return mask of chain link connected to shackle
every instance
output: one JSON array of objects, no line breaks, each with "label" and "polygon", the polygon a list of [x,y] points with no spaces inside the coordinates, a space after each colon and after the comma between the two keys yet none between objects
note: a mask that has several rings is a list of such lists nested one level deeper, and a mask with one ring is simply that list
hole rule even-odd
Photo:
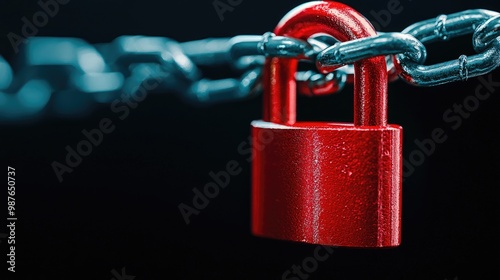
[{"label": "chain link connected to shackle", "polygon": [[[400,77],[408,83],[419,86],[433,86],[487,74],[500,66],[500,13],[484,10],[469,10],[448,16],[444,15],[414,24],[399,33],[380,33],[376,36],[341,43],[331,37],[321,35],[303,41],[267,33],[262,36],[238,36],[231,38],[209,39],[180,43],[164,37],[123,36],[107,44],[91,45],[82,40],[74,38],[54,38],[38,37],[30,38],[20,54],[21,66],[15,75],[9,64],[0,55],[0,122],[30,119],[47,112],[64,117],[79,117],[89,113],[96,103],[113,103],[119,100],[127,100],[146,84],[148,92],[174,92],[189,103],[201,105],[248,99],[259,94],[261,71],[266,57],[279,57],[294,58],[315,63],[316,69],[296,72],[296,77],[299,93],[310,96],[332,94],[341,91],[346,83],[353,83],[354,70],[352,63],[374,56],[386,56],[389,81],[395,81]],[[428,53],[424,44],[447,40],[473,33],[473,47],[478,54],[469,57],[462,55],[456,60],[428,66],[424,64]],[[229,66],[235,77],[215,80],[203,77],[203,70]]]}]

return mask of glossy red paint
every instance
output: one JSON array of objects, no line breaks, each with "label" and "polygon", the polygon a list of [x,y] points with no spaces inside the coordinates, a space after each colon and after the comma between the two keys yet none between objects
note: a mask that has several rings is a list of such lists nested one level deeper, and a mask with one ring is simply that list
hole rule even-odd
[{"label": "glossy red paint", "polygon": [[[252,232],[256,235],[266,237],[326,245],[357,247],[387,247],[400,245],[401,218],[402,127],[387,124],[387,76],[385,58],[379,57],[365,60],[355,65],[354,124],[310,122],[296,122],[296,84],[294,77],[297,66],[297,60],[273,58],[266,61],[264,78],[264,120],[252,122],[252,135],[254,143],[265,143],[253,146]],[[303,39],[318,33],[327,33],[342,41],[375,35],[375,31],[367,19],[351,8],[341,3],[324,1],[307,3],[291,11],[278,25],[275,31],[276,35],[283,35]]]}]

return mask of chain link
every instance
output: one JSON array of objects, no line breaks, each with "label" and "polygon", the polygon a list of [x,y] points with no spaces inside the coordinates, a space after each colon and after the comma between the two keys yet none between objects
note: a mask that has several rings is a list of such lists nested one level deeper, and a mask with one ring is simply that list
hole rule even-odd
[{"label": "chain link", "polygon": [[[482,53],[468,57],[462,54],[457,60],[445,62],[429,66],[425,66],[411,59],[408,55],[404,53],[396,55],[395,64],[402,78],[409,83],[420,86],[433,86],[456,81],[464,81],[471,77],[475,77],[489,73],[500,66],[500,47],[499,42],[490,42],[490,49],[483,49]],[[429,20],[417,23],[403,30],[403,33],[412,35],[423,43],[431,43],[450,39],[470,34],[474,34],[479,26],[491,18],[498,16],[498,13],[485,10],[470,10],[464,12],[447,15],[438,16],[436,20]],[[490,26],[482,28],[484,31],[480,34],[488,33]],[[479,40],[483,39],[479,35]]]},{"label": "chain link", "polygon": [[320,71],[326,73],[334,71],[339,67],[347,64],[351,64],[357,61],[368,58],[382,55],[405,54],[413,61],[417,63],[424,63],[427,56],[427,52],[425,46],[414,37],[408,34],[396,33],[380,33],[376,36],[364,38],[354,41],[345,42],[341,43],[337,43],[321,52],[317,57],[317,66]]},{"label": "chain link", "polygon": [[[207,105],[231,101],[243,100],[256,96],[261,90],[260,77],[266,57],[278,57],[293,58],[314,63],[316,69],[296,72],[297,90],[308,97],[335,93],[341,91],[347,83],[353,83],[354,69],[352,63],[374,56],[386,56],[389,81],[395,81],[399,77],[411,84],[422,86],[432,86],[485,74],[500,66],[500,14],[485,10],[469,10],[463,12],[424,21],[411,25],[401,33],[380,33],[376,36],[347,42],[338,42],[335,38],[325,35],[318,35],[306,41],[279,36],[269,33],[259,36],[238,36],[231,38],[214,38],[181,43],[162,37],[122,36],[107,44],[91,45],[81,39],[36,37],[30,39],[18,57],[20,66],[15,73],[8,63],[0,55],[0,121],[8,122],[34,118],[49,113],[65,117],[81,117],[90,113],[97,103],[108,104],[119,98],[126,98],[134,95],[142,84],[154,81],[159,82],[157,86],[148,90],[155,92],[169,92],[177,94],[184,100],[192,104]],[[447,40],[473,33],[473,46],[478,54],[469,57],[462,55],[456,60],[428,66],[424,65],[427,54],[424,44]],[[237,77],[218,79],[206,78],[205,73],[218,68],[229,70]]]},{"label": "chain link", "polygon": [[475,32],[473,38],[474,49],[478,52],[482,52],[491,46],[500,36],[500,15],[498,15],[489,19],[478,27]]}]

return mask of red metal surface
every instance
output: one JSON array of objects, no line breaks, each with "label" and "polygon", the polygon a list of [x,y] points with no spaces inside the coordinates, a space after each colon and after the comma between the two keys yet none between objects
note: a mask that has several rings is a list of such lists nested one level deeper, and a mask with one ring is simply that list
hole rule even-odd
[{"label": "red metal surface", "polygon": [[[372,58],[356,64],[355,77],[355,98],[354,124],[307,122],[296,122],[296,93],[294,76],[298,61],[290,59],[268,59],[265,66],[264,83],[264,120],[252,122],[253,155],[252,230],[255,235],[266,237],[326,245],[357,247],[385,247],[400,245],[402,150],[402,127],[387,124],[387,72],[384,58]],[[284,35],[304,39],[318,33],[327,33],[342,41],[374,35],[375,31],[369,22],[350,7],[336,2],[312,2],[300,6],[289,13],[279,24],[275,31],[276,35]]]},{"label": "red metal surface", "polygon": [[335,81],[328,81],[321,85],[313,85],[313,87],[310,86],[308,82],[298,82],[297,85],[298,91],[303,95],[311,97],[316,96],[320,96],[331,95],[339,92],[340,90],[340,85]]},{"label": "red metal surface", "polygon": [[401,178],[401,130],[398,126],[378,127],[355,127],[351,125],[320,123],[298,123],[291,127],[260,121],[252,122],[252,133],[255,143],[261,143],[266,145],[255,145],[253,164],[253,234],[267,237],[327,245],[362,247],[398,246],[400,242],[401,194],[400,190]]}]

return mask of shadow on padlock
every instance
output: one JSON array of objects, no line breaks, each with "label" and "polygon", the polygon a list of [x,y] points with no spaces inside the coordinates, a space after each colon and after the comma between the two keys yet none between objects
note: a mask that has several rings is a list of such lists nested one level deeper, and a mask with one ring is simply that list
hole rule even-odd
[{"label": "shadow on padlock", "polygon": [[[374,57],[355,64],[354,104],[354,123],[296,122],[296,86],[294,77],[298,61],[293,59],[268,58],[264,70],[264,120],[252,122],[252,136],[254,144],[263,137],[271,140],[263,147],[253,145],[252,232],[258,236],[316,244],[351,247],[389,247],[398,246],[401,240],[402,130],[400,126],[387,124],[387,77],[385,57]],[[274,31],[277,35],[288,36],[304,40],[318,33],[325,33],[343,41],[376,35],[374,28],[361,14],[344,4],[333,2],[311,2],[298,7],[285,16]]]}]

